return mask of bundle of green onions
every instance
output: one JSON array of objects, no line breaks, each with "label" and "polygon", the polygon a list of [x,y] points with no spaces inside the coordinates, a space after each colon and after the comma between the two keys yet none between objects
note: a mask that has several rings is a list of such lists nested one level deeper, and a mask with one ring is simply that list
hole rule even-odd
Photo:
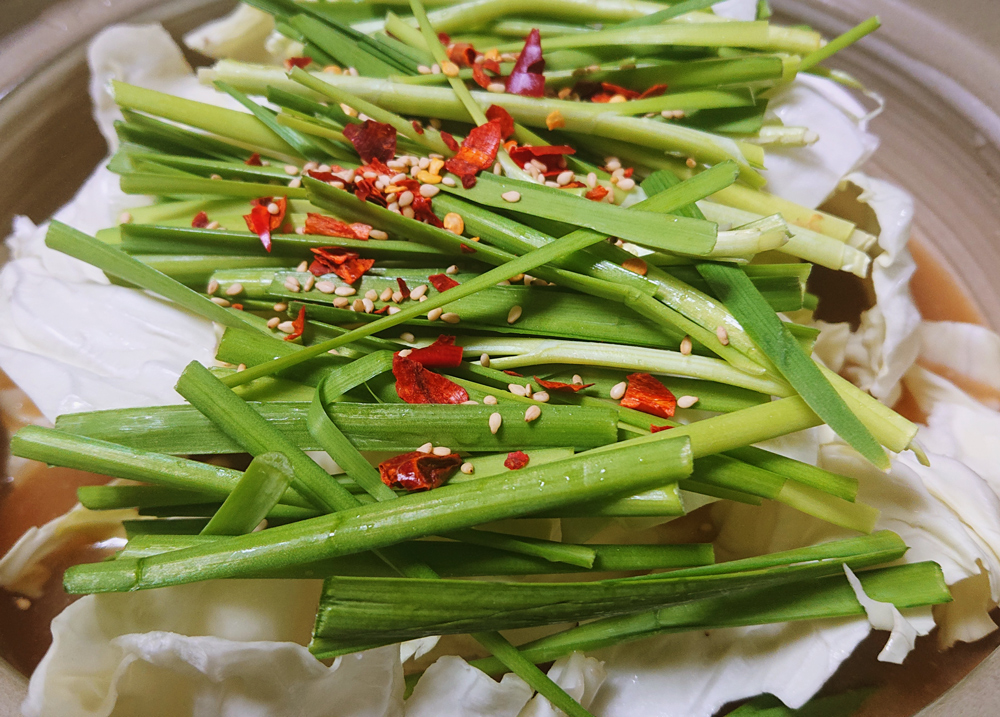
[{"label": "bundle of green onions", "polygon": [[[816,331],[777,314],[816,306],[805,288],[812,264],[866,275],[865,234],[845,220],[793,204],[761,191],[765,147],[810,142],[809,130],[764,122],[772,92],[878,26],[874,19],[826,45],[812,30],[716,18],[702,0],[671,5],[534,0],[529,11],[508,3],[438,3],[430,14],[415,0],[406,16],[367,4],[250,0],[275,16],[277,30],[302,47],[287,70],[223,61],[202,75],[249,111],[234,111],[119,83],[113,90],[125,118],[116,125],[121,144],[110,164],[126,192],[158,197],[94,239],[54,221],[47,245],[94,265],[119,282],[149,291],[226,328],[213,370],[192,362],[176,386],[189,405],[65,414],[53,428],[27,427],[12,438],[13,454],[138,482],[80,489],[80,501],[91,510],[137,507],[147,519],[128,524],[129,544],[111,560],[69,569],[64,585],[72,593],[128,591],[220,578],[325,577],[311,650],[322,658],[434,634],[471,633],[495,656],[476,663],[487,672],[514,671],[570,716],[589,714],[535,666],[570,653],[674,631],[863,614],[842,572],[850,565],[871,597],[907,608],[951,599],[933,562],[884,568],[907,551],[897,535],[873,530],[878,511],[856,501],[858,482],[752,445],[825,423],[877,467],[888,468],[888,454],[914,448],[915,426],[809,358]],[[758,504],[771,499],[862,535],[856,538],[716,565],[710,545],[577,544],[521,537],[481,527],[494,521],[544,517],[641,517],[668,520],[714,498]],[[516,648],[498,631],[563,623],[581,624]],[[243,472],[183,456],[246,453],[254,458]],[[511,576],[576,573],[576,582],[518,582]],[[345,472],[332,477],[305,452],[326,451]]]}]

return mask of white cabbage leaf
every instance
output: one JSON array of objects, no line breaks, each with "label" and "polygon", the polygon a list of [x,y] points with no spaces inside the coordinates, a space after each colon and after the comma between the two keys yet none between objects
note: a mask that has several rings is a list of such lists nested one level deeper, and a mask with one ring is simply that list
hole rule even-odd
[{"label": "white cabbage leaf", "polygon": [[240,3],[230,14],[200,27],[186,34],[183,39],[185,45],[191,49],[214,59],[227,59],[255,63],[266,63],[273,60],[265,48],[265,42],[274,29],[274,20],[273,16],[247,4]]},{"label": "white cabbage leaf", "polygon": [[522,679],[510,673],[504,676],[499,683],[458,656],[443,656],[431,665],[421,677],[405,705],[405,717],[440,717],[445,714],[451,717],[517,717],[534,692]]},{"label": "white cabbage leaf", "polygon": [[114,717],[141,714],[145,717],[327,717],[333,704],[342,717],[402,717],[403,677],[397,648],[393,646],[339,658],[329,668],[314,658],[302,644],[308,640],[320,589],[320,581],[213,581],[134,593],[92,595],[75,602],[53,621],[53,645],[33,675],[23,709],[26,717]]},{"label": "white cabbage leaf", "polygon": [[[606,677],[602,662],[577,651],[554,662],[547,675],[584,708],[589,708]],[[536,694],[519,713],[518,717],[567,717],[564,711],[555,708],[544,696]]]},{"label": "white cabbage leaf", "polygon": [[765,159],[768,192],[814,209],[836,190],[843,178],[862,164],[878,147],[878,139],[867,131],[867,111],[845,88],[831,80],[801,73],[793,83],[777,93],[768,106],[768,114],[786,126],[805,127],[819,135],[819,140],[807,147],[768,146]]},{"label": "white cabbage leaf", "polygon": [[920,622],[908,620],[895,605],[891,603],[878,601],[867,595],[862,584],[850,567],[845,564],[844,569],[848,581],[858,600],[863,607],[872,627],[877,630],[890,631],[890,635],[883,649],[878,656],[879,661],[902,664],[907,654],[914,649],[917,637],[928,634],[935,625],[929,609],[924,609]]},{"label": "white cabbage leaf", "polygon": [[712,10],[716,15],[736,20],[747,21],[753,21],[757,19],[757,0],[723,0],[712,5]]}]

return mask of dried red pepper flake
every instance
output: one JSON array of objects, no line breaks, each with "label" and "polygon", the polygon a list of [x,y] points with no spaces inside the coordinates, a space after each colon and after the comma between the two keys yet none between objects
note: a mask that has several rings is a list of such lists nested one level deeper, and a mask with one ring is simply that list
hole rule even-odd
[{"label": "dried red pepper flake", "polygon": [[504,462],[504,466],[510,470],[518,470],[523,468],[528,465],[530,458],[527,454],[519,450],[518,451],[510,452]]},{"label": "dried red pepper flake", "polygon": [[362,240],[366,240],[372,228],[368,225],[360,223],[348,224],[334,217],[313,213],[307,213],[304,229],[306,235],[317,235]]},{"label": "dried red pepper flake", "polygon": [[475,185],[477,172],[489,168],[493,163],[502,140],[502,129],[500,120],[490,120],[484,124],[472,129],[463,142],[457,154],[445,162],[445,169],[461,178],[463,186],[467,189]]},{"label": "dried red pepper flake", "polygon": [[476,253],[477,250],[471,247],[464,243],[460,243],[460,251],[463,253],[472,254]]},{"label": "dried red pepper flake", "polygon": [[651,97],[657,97],[663,94],[669,88],[667,84],[655,84],[644,91],[639,95],[637,99],[645,99]]},{"label": "dried red pepper flake", "polygon": [[237,303],[235,303],[230,306],[234,309],[242,311],[244,308],[243,304]]},{"label": "dried red pepper flake", "polygon": [[259,237],[266,251],[271,252],[271,233],[270,220],[271,216],[266,206],[257,205],[251,208],[250,214],[244,216],[248,229]]},{"label": "dried red pepper flake", "polygon": [[460,404],[470,399],[467,391],[447,378],[428,370],[419,362],[396,354],[393,358],[393,373],[396,379],[396,392],[400,399],[409,404]]},{"label": "dried red pepper flake", "polygon": [[506,141],[513,133],[515,124],[514,120],[507,110],[500,106],[493,104],[486,110],[485,115],[487,120],[500,122],[501,138]]},{"label": "dried red pepper flake", "polygon": [[650,429],[651,433],[656,433],[668,430],[674,427],[669,425],[659,426],[651,424]]},{"label": "dried red pepper flake", "polygon": [[454,368],[462,365],[463,351],[461,347],[455,345],[455,336],[441,335],[434,343],[426,347],[412,350],[407,358],[420,363],[426,368]]},{"label": "dried red pepper flake", "polygon": [[411,123],[414,129],[419,135],[423,135],[425,131],[424,128],[419,121],[413,120]]},{"label": "dried red pepper flake", "polygon": [[343,133],[356,149],[363,162],[372,162],[376,160],[384,163],[395,157],[397,133],[393,126],[372,120],[366,120],[361,124],[349,124],[344,128]]},{"label": "dried red pepper flake", "polygon": [[248,166],[263,166],[263,164],[260,153],[255,152],[243,163]]},{"label": "dried red pepper flake", "polygon": [[204,211],[199,211],[192,220],[191,224],[192,228],[206,228],[210,222],[207,213]]},{"label": "dried red pepper flake", "polygon": [[404,299],[408,299],[410,296],[410,291],[405,281],[401,276],[396,278],[400,293]]},{"label": "dried red pepper flake", "polygon": [[597,185],[585,194],[585,198],[594,201],[601,201],[609,194],[609,190],[601,185]]},{"label": "dried red pepper flake", "polygon": [[306,309],[304,305],[300,307],[296,318],[292,321],[293,331],[284,337],[284,341],[291,341],[302,336],[305,328],[306,314]]},{"label": "dried red pepper flake", "polygon": [[546,173],[551,172],[558,173],[566,169],[565,156],[575,154],[576,150],[566,145],[540,146],[522,145],[508,150],[512,160],[522,168],[526,166],[532,159],[542,162],[546,168]]},{"label": "dried red pepper flake", "polygon": [[543,74],[545,63],[540,42],[540,34],[538,28],[531,30],[527,38],[513,70],[506,82],[506,92],[523,96],[538,97],[544,96],[544,89],[545,79]]},{"label": "dried red pepper flake", "polygon": [[439,293],[460,285],[459,283],[446,274],[435,274],[428,277],[429,281]]},{"label": "dried red pepper flake", "polygon": [[371,313],[375,315],[380,315],[388,311],[390,305],[386,305],[378,309],[372,311]]},{"label": "dried red pepper flake", "polygon": [[582,182],[574,180],[567,184],[562,186],[563,189],[567,189],[580,188],[588,186]]},{"label": "dried red pepper flake", "polygon": [[378,467],[381,479],[388,487],[401,488],[408,491],[421,491],[436,488],[443,484],[463,462],[461,457],[454,453],[444,456],[414,451],[383,461]]},{"label": "dried red pepper flake", "polygon": [[431,199],[424,197],[417,193],[410,205],[414,212],[414,218],[418,220],[439,228],[443,227],[443,222],[433,212]]},{"label": "dried red pepper flake", "polygon": [[453,43],[447,49],[447,53],[450,61],[459,66],[472,67],[478,54],[473,45],[469,43]]},{"label": "dried red pepper flake", "polygon": [[519,373],[512,370],[503,370],[502,373],[512,376],[517,377],[523,377],[523,375]]},{"label": "dried red pepper flake", "polygon": [[374,259],[360,258],[357,253],[340,247],[333,246],[316,248],[311,249],[315,257],[308,270],[316,276],[333,273],[339,277],[346,283],[353,284],[365,274],[374,264]]},{"label": "dried red pepper flake", "polygon": [[383,193],[376,184],[376,180],[364,178],[354,184],[354,192],[356,197],[363,202],[371,200],[374,203],[384,207],[388,204]]},{"label": "dried red pepper flake", "polygon": [[437,35],[439,42],[444,45],[447,46],[451,44],[451,40],[449,34],[440,31]]},{"label": "dried red pepper flake", "polygon": [[459,151],[459,144],[451,134],[445,131],[441,131],[440,135],[443,141],[446,145],[451,151],[455,152]]},{"label": "dried red pepper flake", "polygon": [[554,391],[570,392],[575,393],[579,391],[595,385],[594,383],[584,384],[567,383],[561,382],[544,380],[534,375],[535,381],[542,387],[547,390]]},{"label": "dried red pepper flake", "polygon": [[624,169],[623,173],[623,177],[626,178],[631,178],[634,172],[634,168],[633,167],[629,167]]},{"label": "dried red pepper flake", "polygon": [[302,56],[285,58],[284,65],[287,71],[295,68],[305,68],[313,62],[313,58]]},{"label": "dried red pepper flake", "polygon": [[631,100],[639,97],[640,93],[636,91],[606,82],[601,82],[601,87],[604,91],[623,96],[627,99]]},{"label": "dried red pepper flake", "polygon": [[621,400],[620,405],[664,418],[672,418],[676,407],[676,398],[672,392],[658,380],[646,372],[627,375],[628,385],[625,394]]}]

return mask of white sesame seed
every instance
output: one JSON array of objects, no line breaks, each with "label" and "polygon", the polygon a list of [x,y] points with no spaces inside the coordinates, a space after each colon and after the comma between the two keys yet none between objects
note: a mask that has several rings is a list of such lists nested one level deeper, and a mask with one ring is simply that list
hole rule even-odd
[{"label": "white sesame seed", "polygon": [[619,159],[615,157],[607,157],[605,161],[605,166],[607,170],[612,171],[621,168],[621,163]]},{"label": "white sesame seed", "polygon": [[221,224],[217,221],[214,220],[209,222],[209,223],[206,227],[206,229],[211,230],[215,230],[221,228]]},{"label": "white sesame seed", "polygon": [[280,209],[276,203],[272,202],[267,205],[267,210],[270,214],[275,215],[279,214]]},{"label": "white sesame seed", "polygon": [[612,183],[616,183],[624,178],[625,171],[623,168],[619,167],[612,172],[611,179]]},{"label": "white sesame seed", "polygon": [[689,408],[699,401],[698,397],[687,395],[678,398],[676,402],[677,407],[684,409]]},{"label": "white sesame seed", "polygon": [[431,66],[431,73],[434,74],[440,74],[441,72],[441,68],[439,64],[436,63]]},{"label": "white sesame seed", "polygon": [[282,320],[276,316],[269,319],[266,326],[270,329],[275,329]]},{"label": "white sesame seed", "polygon": [[594,188],[597,183],[597,175],[593,172],[589,172],[586,178],[586,183],[590,188]]},{"label": "white sesame seed", "polygon": [[504,280],[497,283],[497,286],[510,286],[511,282],[508,280]]},{"label": "white sesame seed", "polygon": [[230,307],[230,302],[224,298],[218,297],[211,297],[211,301],[220,306],[225,307]]},{"label": "white sesame seed", "polygon": [[378,299],[379,295],[377,291],[373,289],[369,289],[364,295],[363,297],[373,301]]},{"label": "white sesame seed", "polygon": [[558,175],[556,180],[558,185],[563,186],[570,183],[574,177],[574,173],[570,170],[566,170]]},{"label": "white sesame seed", "polygon": [[413,219],[415,216],[415,212],[412,206],[408,206],[403,208],[401,212],[403,216],[409,219]]},{"label": "white sesame seed", "polygon": [[720,343],[724,346],[729,345],[729,340],[727,331],[725,327],[720,325],[716,329],[716,335]]},{"label": "white sesame seed", "polygon": [[332,302],[334,307],[339,308],[343,308],[347,307],[350,303],[350,299],[343,297],[337,297]]},{"label": "white sesame seed", "polygon": [[394,306],[389,306],[387,310],[387,314],[389,315],[393,315],[401,311],[400,307]]},{"label": "white sesame seed", "polygon": [[691,354],[693,347],[691,339],[686,335],[682,340],[680,344],[680,353],[686,356]]},{"label": "white sesame seed", "polygon": [[475,469],[474,465],[470,462],[466,462],[461,465],[460,470],[463,474],[469,475],[473,474]]},{"label": "white sesame seed", "polygon": [[426,198],[432,198],[438,194],[440,190],[436,185],[430,184],[421,184],[419,191],[422,196]]},{"label": "white sesame seed", "polygon": [[303,283],[303,290],[307,292],[311,291],[315,285],[316,281],[314,276],[310,275],[305,280]]},{"label": "white sesame seed", "polygon": [[545,180],[544,183],[545,186],[553,188],[558,188],[561,186],[558,182],[549,180]]},{"label": "white sesame seed", "polygon": [[415,341],[415,335],[409,332],[405,332],[400,335],[401,340],[407,343],[411,343]]},{"label": "white sesame seed", "polygon": [[541,414],[541,408],[536,405],[530,405],[525,412],[524,417],[525,422],[531,422],[537,419]]},{"label": "white sesame seed", "polygon": [[282,312],[288,310],[288,304],[284,302],[279,302],[274,304],[272,308],[276,312]]},{"label": "white sesame seed", "polygon": [[344,297],[352,296],[356,294],[356,289],[352,287],[348,286],[337,286],[334,291],[335,295],[339,296]]},{"label": "white sesame seed", "polygon": [[365,313],[370,313],[374,311],[374,303],[371,299],[367,298],[362,299],[362,303],[364,308]]},{"label": "white sesame seed", "polygon": [[391,300],[393,293],[392,287],[387,287],[379,296],[379,300],[385,302]]},{"label": "white sesame seed", "polygon": [[458,273],[459,269],[457,265],[452,264],[454,265],[449,266],[445,271],[446,274],[453,275]]},{"label": "white sesame seed", "polygon": [[299,168],[293,165],[289,164],[284,166],[285,173],[291,176],[299,175]]},{"label": "white sesame seed", "polygon": [[221,180],[222,176],[218,174],[213,174],[209,176],[211,180]]},{"label": "white sesame seed", "polygon": [[330,294],[334,293],[336,289],[336,285],[332,282],[328,281],[320,281],[316,283],[315,288],[322,293],[326,294]]},{"label": "white sesame seed", "polygon": [[428,67],[424,65],[418,65],[417,70],[419,74],[431,74],[431,69]]},{"label": "white sesame seed", "polygon": [[503,171],[501,164],[497,161],[493,166],[493,173],[498,176],[502,175]]},{"label": "white sesame seed", "polygon": [[450,455],[451,449],[447,447],[443,446],[437,446],[432,449],[432,454],[438,456],[445,456]]},{"label": "white sesame seed", "polygon": [[505,93],[505,85],[502,83],[496,82],[488,84],[487,91],[493,93]]},{"label": "white sesame seed", "polygon": [[421,296],[419,300],[419,302],[423,302],[427,300],[429,298],[426,296]]},{"label": "white sesame seed", "polygon": [[447,323],[456,324],[460,322],[460,317],[457,313],[451,312],[447,312],[440,315],[441,320]]},{"label": "white sesame seed", "polygon": [[295,176],[288,184],[288,188],[297,188],[301,187],[301,178]]},{"label": "white sesame seed", "polygon": [[242,363],[237,366],[236,372],[240,372],[245,371],[247,367],[246,364]]},{"label": "white sesame seed", "polygon": [[127,224],[132,222],[132,214],[126,211],[121,213],[119,217],[119,224]]},{"label": "white sesame seed", "polygon": [[406,190],[399,195],[397,202],[400,207],[404,207],[408,206],[413,203],[414,196],[412,192],[408,190]]},{"label": "white sesame seed", "polygon": [[441,183],[447,186],[452,187],[456,186],[456,182],[455,179],[449,176],[447,176],[442,178],[442,182]]},{"label": "white sesame seed", "polygon": [[630,178],[623,178],[618,181],[618,188],[624,191],[628,191],[632,190],[635,186],[635,181]]},{"label": "white sesame seed", "polygon": [[549,402],[550,398],[549,394],[544,391],[533,393],[531,398],[536,401],[544,403]]},{"label": "white sesame seed", "polygon": [[402,302],[404,298],[402,292],[396,291],[392,293],[391,298],[393,302],[398,303]]},{"label": "white sesame seed", "polygon": [[571,380],[573,384],[578,385],[582,385],[584,382],[581,376],[579,375],[573,375],[573,376]]},{"label": "white sesame seed", "polygon": [[516,305],[510,309],[507,318],[507,323],[512,324],[516,322],[521,316],[523,307]]},{"label": "white sesame seed", "polygon": [[301,273],[307,271],[309,265],[307,261],[303,259],[297,266],[296,271]]},{"label": "white sesame seed", "polygon": [[627,387],[627,383],[623,381],[613,386],[610,391],[609,394],[611,398],[617,400],[621,399],[624,395],[626,391]]},{"label": "white sesame seed", "polygon": [[430,165],[431,160],[427,157],[422,157],[418,159],[417,166],[421,169],[426,170]]},{"label": "white sesame seed", "polygon": [[431,321],[436,321],[442,316],[443,312],[442,308],[438,307],[433,309],[429,311],[427,315],[427,319]]},{"label": "white sesame seed", "polygon": [[279,323],[277,327],[279,331],[287,334],[291,334],[295,329],[292,321],[286,321]]},{"label": "white sesame seed", "polygon": [[428,289],[428,285],[422,284],[415,287],[412,291],[411,289],[410,298],[414,300],[420,300],[426,293]]},{"label": "white sesame seed", "polygon": [[433,449],[433,444],[429,442],[422,445],[416,449],[417,452],[426,453],[430,453]]},{"label": "white sesame seed", "polygon": [[527,397],[530,397],[533,393],[533,388],[531,384],[532,383],[526,383],[524,386],[525,394],[523,394]]},{"label": "white sesame seed", "polygon": [[388,234],[381,230],[376,229],[372,229],[369,233],[369,238],[376,240],[388,240]]},{"label": "white sesame seed", "polygon": [[295,277],[287,277],[283,284],[284,288],[293,293],[298,293],[301,287],[298,281]]},{"label": "white sesame seed", "polygon": [[397,353],[401,357],[407,357],[412,353],[413,349],[408,348],[402,350]]},{"label": "white sesame seed", "polygon": [[482,353],[480,359],[480,366],[488,368],[490,365],[490,356],[486,353]]},{"label": "white sesame seed", "polygon": [[492,395],[488,395],[483,398],[483,403],[487,405],[497,405],[498,401],[497,397]]},{"label": "white sesame seed", "polygon": [[295,233],[295,234],[300,235],[300,236],[305,235],[305,227],[298,227],[294,229]]},{"label": "white sesame seed", "polygon": [[227,287],[224,293],[228,296],[235,296],[243,292],[244,288],[241,284],[237,282],[232,284]]},{"label": "white sesame seed", "polygon": [[547,166],[538,159],[531,159],[528,163],[539,171],[543,172],[547,170]]},{"label": "white sesame seed", "polygon": [[509,392],[515,395],[523,397],[525,396],[524,386],[519,384],[508,384],[508,388]]},{"label": "white sesame seed", "polygon": [[499,430],[501,426],[502,422],[502,417],[500,413],[496,412],[490,415],[489,420],[489,425],[491,433],[495,435]]},{"label": "white sesame seed", "polygon": [[219,288],[219,283],[216,279],[211,279],[208,284],[207,289],[207,294],[214,294]]},{"label": "white sesame seed", "polygon": [[398,214],[402,214],[398,202],[391,202],[387,207],[388,210],[392,212]]},{"label": "white sesame seed", "polygon": [[366,179],[374,180],[378,178],[378,173],[373,171],[365,171],[362,176]]}]

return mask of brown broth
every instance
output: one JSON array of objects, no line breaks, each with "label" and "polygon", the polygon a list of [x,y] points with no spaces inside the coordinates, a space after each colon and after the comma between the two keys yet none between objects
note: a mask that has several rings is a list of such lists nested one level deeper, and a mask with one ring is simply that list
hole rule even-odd
[{"label": "brown broth", "polygon": [[[842,665],[823,690],[832,694],[859,687],[878,687],[855,717],[909,717],[960,681],[992,651],[1000,645],[1000,630],[973,644],[959,644],[945,652],[938,649],[936,631],[920,639],[903,666],[880,663],[875,658],[886,640],[885,632],[873,632]],[[27,610],[20,609],[17,597],[0,589],[0,656],[26,675],[30,674],[50,645],[49,622],[74,599],[61,589],[61,572],[71,564],[99,559],[103,556],[85,541],[62,553],[42,598],[31,602]],[[39,526],[65,512],[75,503],[78,486],[107,483],[108,477],[35,464],[29,476],[19,477],[16,488],[9,478],[0,493],[0,555],[7,550],[28,527]],[[911,286],[915,302],[926,319],[985,323],[978,309],[935,250],[917,240],[910,244],[918,269]],[[846,320],[871,304],[865,288],[858,282],[844,284],[839,276],[824,274],[818,285],[809,288],[837,298],[856,293],[859,297],[848,310],[834,309],[834,315],[826,314],[827,320]],[[923,419],[912,398],[905,392],[895,408],[914,421]],[[964,389],[984,394],[985,402],[1000,407],[1000,394],[993,390],[981,391],[967,380],[960,384]],[[700,511],[684,520],[705,527]],[[9,386],[9,380],[0,372],[0,389]],[[6,448],[6,436],[0,443]]]}]

